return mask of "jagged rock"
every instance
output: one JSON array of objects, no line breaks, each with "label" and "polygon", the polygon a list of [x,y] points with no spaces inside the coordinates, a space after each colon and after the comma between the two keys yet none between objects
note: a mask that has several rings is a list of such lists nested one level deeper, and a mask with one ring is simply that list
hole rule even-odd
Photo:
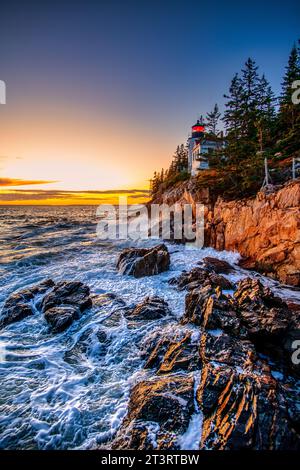
[{"label": "jagged rock", "polygon": [[53,333],[56,333],[64,331],[67,328],[73,323],[73,321],[79,317],[79,309],[71,306],[61,306],[59,307],[53,307],[47,310],[44,315],[46,320],[50,325]]},{"label": "jagged rock", "polygon": [[[134,386],[131,391],[128,409],[128,413],[111,447],[114,449],[134,449],[138,450],[145,449],[174,449],[178,448],[177,442],[178,436],[185,432],[187,428],[192,414],[194,410],[194,380],[192,375],[169,375],[143,381]],[[155,434],[155,447],[153,441],[153,434]]]},{"label": "jagged rock", "polygon": [[214,361],[232,366],[241,368],[244,370],[252,369],[254,360],[257,359],[255,348],[251,341],[234,337],[221,331],[216,334],[208,331],[203,334],[201,338],[199,351],[202,362]]},{"label": "jagged rock", "polygon": [[171,206],[177,203],[182,205],[188,203],[192,205],[193,213],[196,213],[196,205],[200,203],[204,204],[204,212],[205,216],[204,229],[205,246],[211,246],[219,251],[223,250],[239,252],[242,257],[247,260],[247,265],[263,273],[274,276],[282,282],[296,286],[300,286],[299,258],[300,248],[300,180],[291,181],[269,194],[260,191],[255,197],[244,198],[240,200],[225,200],[220,197],[216,198],[216,192],[208,187],[199,189],[198,179],[192,179],[173,185],[156,195],[154,202],[158,204],[167,204]]},{"label": "jagged rock", "polygon": [[[290,341],[299,326],[298,311],[286,322],[286,304],[257,280],[245,279],[240,283],[235,297],[223,295],[220,289],[209,285],[188,293],[186,297],[186,308],[183,323],[191,322],[199,326],[199,341],[192,341],[190,327],[181,326],[172,328],[171,324],[162,331],[155,331],[145,343],[142,357],[146,359],[145,367],[156,370],[156,377],[142,382],[133,388],[130,395],[129,411],[111,448],[124,449],[179,449],[182,436],[195,415],[202,411],[203,425],[199,449],[232,450],[244,449],[267,450],[300,450],[300,399],[295,376],[289,374],[294,372],[293,368],[286,369],[284,362],[275,360],[277,350],[284,352],[284,347],[291,348],[283,340]],[[269,338],[272,361],[260,353],[260,343],[257,338]],[[201,369],[201,376],[194,400],[192,390],[198,382],[193,382],[191,373],[195,374]],[[245,312],[251,312],[255,319],[251,322]],[[188,400],[189,406],[182,400]],[[271,323],[271,315],[275,324]]]},{"label": "jagged rock", "polygon": [[257,356],[254,346],[251,342],[237,339],[221,333],[218,338],[206,333],[201,340],[200,353],[203,362],[203,366],[200,385],[197,391],[197,400],[204,416],[200,449],[225,450],[251,449],[260,450],[300,450],[300,437],[298,433],[300,399],[295,388],[288,384],[281,385],[273,378],[268,364]]},{"label": "jagged rock", "polygon": [[199,290],[197,289],[194,290],[186,296],[186,302],[185,313],[182,319],[183,323],[191,322],[201,326],[203,329],[222,329],[226,332],[230,332],[236,335],[245,336],[246,332],[242,327],[237,313],[235,303],[231,297],[223,295],[221,290],[219,288],[213,289],[209,287],[206,287]]},{"label": "jagged rock", "polygon": [[144,248],[131,248],[123,250],[119,257],[117,264],[117,268],[121,274],[133,275],[134,277],[139,278],[145,276],[149,276],[158,274],[169,269],[170,261],[170,256],[167,247],[163,244],[148,249]]},{"label": "jagged rock", "polygon": [[[276,381],[269,372],[265,371],[258,374],[254,373],[237,371],[236,368],[223,364],[207,363],[202,373],[202,380],[197,395],[198,401],[203,410],[204,415],[202,435],[200,449],[221,450],[240,450],[244,449],[261,450],[300,450],[300,438],[294,428],[282,387]],[[296,411],[294,407],[290,412]],[[293,418],[299,419],[299,415]],[[295,393],[293,398],[297,399]],[[298,397],[298,406],[300,405]]]},{"label": "jagged rock", "polygon": [[190,331],[176,331],[169,337],[162,336],[147,354],[147,360],[145,364],[145,368],[156,368],[158,374],[173,373],[182,370],[189,372],[200,368],[200,358],[198,352],[199,345],[192,341],[192,340]]},{"label": "jagged rock", "polygon": [[184,324],[189,322],[200,326],[203,320],[203,309],[210,296],[215,292],[213,288],[209,285],[208,285],[200,289],[195,289],[188,293],[185,298],[185,312],[182,318],[182,323]]},{"label": "jagged rock", "polygon": [[186,289],[188,290],[192,290],[198,287],[202,287],[207,285],[212,286],[218,286],[225,290],[231,290],[235,287],[229,280],[224,277],[220,275],[203,268],[199,267],[195,267],[188,272],[184,271],[179,277],[170,279],[168,284],[174,285],[180,290]]},{"label": "jagged rock", "polygon": [[203,262],[204,266],[209,270],[214,272],[218,274],[225,273],[223,274],[228,274],[234,271],[235,270],[233,266],[225,260],[221,260],[217,258],[209,257],[204,257]]},{"label": "jagged rock", "polygon": [[90,291],[89,287],[81,282],[77,281],[62,281],[57,283],[51,292],[47,293],[41,304],[42,311],[45,312],[49,309],[54,307],[65,306],[71,306],[75,308],[78,308],[81,312],[92,305],[92,301],[90,295]]},{"label": "jagged rock", "polygon": [[261,340],[268,339],[275,340],[281,338],[288,328],[291,315],[288,310],[287,304],[281,299],[275,296],[269,288],[262,285],[260,281],[255,279],[247,278],[239,283],[236,291],[234,297],[238,304],[241,320],[243,324],[246,328],[250,337],[255,340]]},{"label": "jagged rock", "polygon": [[0,320],[0,328],[12,323],[22,320],[24,318],[33,314],[32,303],[33,299],[38,295],[45,293],[47,290],[55,285],[51,278],[29,288],[27,288],[19,291],[9,296],[4,305],[1,313]]},{"label": "jagged rock", "polygon": [[135,320],[154,320],[159,319],[171,314],[171,312],[166,301],[161,298],[156,296],[150,297],[148,296],[132,310],[126,311],[125,314],[128,318]]},{"label": "jagged rock", "polygon": [[291,360],[293,352],[293,341],[300,339],[300,326],[297,313],[293,314],[288,308],[286,303],[274,295],[270,289],[262,285],[260,281],[248,278],[240,282],[234,296],[223,295],[220,289],[207,286],[201,289],[195,289],[186,296],[185,314],[182,319],[183,325],[189,322],[200,326],[206,330],[221,330],[243,339],[250,339],[260,352],[267,354],[274,360],[284,362],[286,366],[295,368]]}]

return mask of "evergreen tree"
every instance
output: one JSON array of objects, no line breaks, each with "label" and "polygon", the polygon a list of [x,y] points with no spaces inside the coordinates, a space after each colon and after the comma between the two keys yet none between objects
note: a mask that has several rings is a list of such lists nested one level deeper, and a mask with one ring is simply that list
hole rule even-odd
[{"label": "evergreen tree", "polygon": [[217,135],[218,133],[218,125],[221,114],[219,111],[218,105],[216,103],[212,111],[208,113],[207,112],[206,121],[206,127],[211,134]]},{"label": "evergreen tree", "polygon": [[165,176],[163,167],[161,170],[161,172],[159,176],[159,182],[161,185],[164,181]]},{"label": "evergreen tree", "polygon": [[187,150],[184,144],[181,144],[179,148],[178,166],[178,170],[180,173],[184,171],[187,171],[188,163],[188,155]]},{"label": "evergreen tree", "polygon": [[256,123],[258,119],[258,110],[260,87],[260,81],[258,73],[258,67],[255,62],[255,61],[250,58],[246,61],[242,74],[241,82],[242,84],[241,106],[242,118],[242,134],[246,139],[252,143],[256,138],[257,134]]},{"label": "evergreen tree", "polygon": [[258,133],[259,150],[261,151],[265,149],[270,147],[273,143],[275,120],[276,116],[275,105],[275,97],[271,87],[264,74],[262,76],[259,80],[258,90],[258,94],[257,117],[256,126]]},{"label": "evergreen tree", "polygon": [[228,135],[232,135],[237,140],[241,135],[241,130],[242,114],[241,110],[242,94],[242,83],[237,73],[233,78],[229,90],[229,94],[223,96],[228,100],[225,104],[224,120]]},{"label": "evergreen tree", "polygon": [[153,177],[150,181],[150,193],[152,197],[155,196],[158,191],[160,182],[159,181],[159,176],[157,172],[155,170]]},{"label": "evergreen tree", "polygon": [[271,88],[265,76],[259,77],[258,68],[254,60],[250,58],[246,61],[241,76],[235,75],[230,85],[229,95],[224,95],[227,100],[225,107],[224,120],[227,131],[227,135],[228,145],[226,149],[227,160],[231,163],[236,163],[245,160],[253,158],[258,150],[262,151],[271,145],[274,133],[275,111],[274,103],[275,99]]},{"label": "evergreen tree", "polygon": [[280,98],[280,104],[278,124],[278,136],[282,138],[294,129],[297,119],[299,112],[296,105],[292,103],[292,95],[294,91],[292,87],[293,82],[300,79],[300,56],[299,47],[298,50],[295,44],[292,49],[288,60],[288,64],[285,69],[285,73],[282,84],[282,90]]},{"label": "evergreen tree", "polygon": [[238,160],[239,154],[239,140],[242,136],[242,96],[243,88],[242,81],[236,73],[231,82],[228,95],[225,94],[224,96],[227,100],[225,104],[225,110],[223,119],[227,132],[227,142],[228,144],[226,150],[227,160]]}]

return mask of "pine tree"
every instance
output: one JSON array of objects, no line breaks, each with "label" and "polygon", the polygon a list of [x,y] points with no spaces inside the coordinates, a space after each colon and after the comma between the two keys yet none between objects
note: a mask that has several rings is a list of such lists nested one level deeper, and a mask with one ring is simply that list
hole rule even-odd
[{"label": "pine tree", "polygon": [[179,148],[178,168],[178,170],[181,174],[183,171],[187,171],[188,163],[188,157],[187,150],[184,144],[181,144]]},{"label": "pine tree", "polygon": [[226,129],[228,134],[232,134],[235,139],[241,138],[241,130],[242,114],[241,110],[242,94],[242,83],[237,73],[233,78],[229,90],[229,95],[223,95],[228,100],[225,104],[225,109],[223,121],[225,122]]},{"label": "pine tree", "polygon": [[242,76],[241,80],[242,84],[241,106],[242,116],[242,133],[249,143],[255,141],[257,133],[256,123],[258,119],[258,110],[260,87],[260,81],[258,73],[258,67],[253,59],[248,58],[242,71]]},{"label": "pine tree", "polygon": [[163,167],[161,170],[161,172],[159,176],[159,182],[161,185],[164,181],[165,176]]},{"label": "pine tree", "polygon": [[223,119],[227,132],[227,142],[228,144],[226,150],[227,161],[235,161],[239,159],[239,140],[242,136],[242,95],[243,89],[242,82],[237,73],[233,78],[231,82],[228,95],[225,94],[224,97],[228,100],[225,104],[225,110]]},{"label": "pine tree", "polygon": [[231,83],[229,94],[224,97],[228,100],[225,105],[226,109],[224,115],[224,120],[227,131],[227,136],[228,144],[226,151],[228,161],[234,163],[253,158],[258,150],[262,151],[271,145],[274,132],[275,111],[274,104],[275,99],[271,88],[265,76],[259,77],[258,67],[253,59],[249,58],[246,62],[242,71],[241,77],[235,75]]},{"label": "pine tree", "polygon": [[299,47],[298,50],[295,44],[292,49],[288,60],[288,64],[285,69],[285,73],[282,84],[282,90],[280,98],[280,104],[278,124],[278,134],[281,138],[294,129],[297,118],[299,112],[295,104],[292,103],[292,95],[294,91],[292,87],[293,82],[300,79],[300,56]]},{"label": "pine tree", "polygon": [[218,105],[216,103],[212,111],[206,114],[206,127],[211,134],[217,135],[218,133],[218,125],[221,114],[219,111]]},{"label": "pine tree", "polygon": [[259,150],[261,151],[269,147],[273,144],[275,120],[276,116],[275,105],[276,100],[274,94],[270,85],[265,76],[264,74],[259,80],[258,90],[257,97],[258,95],[257,115],[256,126],[258,133]]},{"label": "pine tree", "polygon": [[150,193],[152,197],[155,196],[158,191],[160,182],[159,181],[159,176],[157,172],[155,170],[153,176],[153,177],[150,181]]}]

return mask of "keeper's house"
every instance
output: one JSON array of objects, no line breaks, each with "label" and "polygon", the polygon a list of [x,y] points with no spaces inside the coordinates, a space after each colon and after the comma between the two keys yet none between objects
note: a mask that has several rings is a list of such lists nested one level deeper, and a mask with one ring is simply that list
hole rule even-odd
[{"label": "keeper's house", "polygon": [[211,154],[217,150],[224,148],[225,144],[223,137],[219,137],[205,132],[205,124],[199,121],[192,127],[192,133],[188,140],[188,169],[192,176],[196,175],[202,170],[209,169],[209,158]]}]

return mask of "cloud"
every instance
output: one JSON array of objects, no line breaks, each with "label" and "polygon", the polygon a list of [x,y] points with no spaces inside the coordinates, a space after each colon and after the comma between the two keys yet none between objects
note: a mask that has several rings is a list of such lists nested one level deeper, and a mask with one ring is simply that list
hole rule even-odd
[{"label": "cloud", "polygon": [[4,187],[15,186],[33,185],[38,184],[44,184],[53,183],[57,181],[37,180],[27,180],[11,178],[0,178],[0,186],[6,186]]},{"label": "cloud", "polygon": [[[132,199],[144,198],[149,196],[149,191],[142,189],[114,190],[104,190],[94,191],[90,190],[82,191],[46,190],[7,190],[7,192],[0,192],[0,201],[6,202],[23,201],[39,201],[56,199],[57,200],[67,200],[71,201],[75,199],[81,200],[83,204],[86,200],[93,201],[109,202],[113,196],[117,197],[120,195],[126,195]],[[107,195],[107,198],[102,197]]]}]

